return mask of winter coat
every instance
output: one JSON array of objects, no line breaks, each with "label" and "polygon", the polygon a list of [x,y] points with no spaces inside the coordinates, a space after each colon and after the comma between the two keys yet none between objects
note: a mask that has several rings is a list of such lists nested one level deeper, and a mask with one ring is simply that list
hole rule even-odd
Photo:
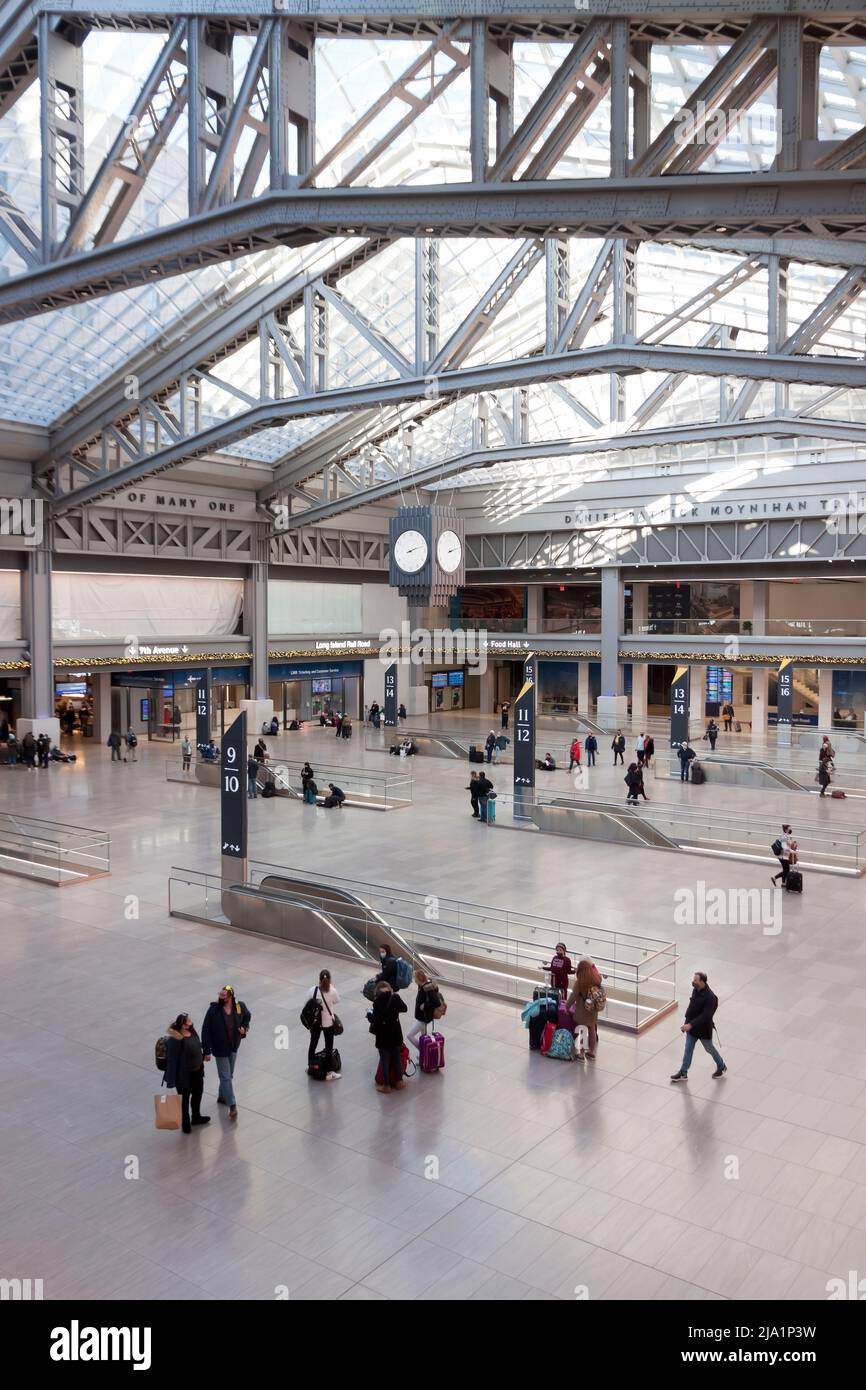
[{"label": "winter coat", "polygon": [[698,1039],[710,1040],[712,1036],[714,1015],[718,1006],[718,998],[706,984],[703,989],[694,989],[685,1014],[685,1022],[691,1024],[690,1031],[693,1036]]},{"label": "winter coat", "polygon": [[403,1043],[403,1035],[399,1015],[407,1010],[406,1004],[398,994],[382,992],[374,999],[370,1029],[375,1038],[377,1048],[397,1048]]},{"label": "winter coat", "polygon": [[165,1076],[165,1085],[181,1090],[191,1090],[191,1077],[204,1068],[202,1042],[194,1031],[188,1037],[171,1027],[166,1034],[167,1044],[167,1052]]},{"label": "winter coat", "polygon": [[233,1004],[234,1026],[231,1037],[229,1033],[229,1023],[222,1003],[218,1000],[210,1003],[202,1028],[201,1041],[204,1054],[216,1057],[227,1057],[238,1050],[241,1041],[240,1028],[249,1030],[251,1014],[244,1001],[237,1001]]}]

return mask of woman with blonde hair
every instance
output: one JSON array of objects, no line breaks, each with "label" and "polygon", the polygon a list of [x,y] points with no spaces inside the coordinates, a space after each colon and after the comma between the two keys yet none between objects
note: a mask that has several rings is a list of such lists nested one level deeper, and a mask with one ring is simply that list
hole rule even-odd
[{"label": "woman with blonde hair", "polygon": [[597,1020],[607,1001],[599,972],[592,960],[584,959],[578,963],[575,981],[568,1003],[573,1012],[575,1029],[576,1060],[595,1059],[598,1039]]}]

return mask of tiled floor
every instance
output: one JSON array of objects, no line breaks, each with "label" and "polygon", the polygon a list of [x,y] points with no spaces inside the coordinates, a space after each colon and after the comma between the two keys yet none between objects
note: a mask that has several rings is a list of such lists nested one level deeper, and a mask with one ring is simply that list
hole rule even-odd
[{"label": "tiled floor", "polygon": [[[597,1299],[825,1298],[828,1277],[866,1270],[866,950],[861,881],[810,874],[803,897],[784,899],[781,930],[767,935],[759,925],[674,925],[674,892],[681,887],[769,887],[764,867],[489,829],[470,821],[465,765],[415,759],[415,804],[405,811],[326,814],[293,803],[257,801],[251,808],[251,851],[256,858],[677,939],[681,1001],[694,968],[705,968],[721,1001],[718,1024],[729,1076],[717,1083],[700,1049],[687,1087],[668,1084],[682,1050],[677,1016],[637,1039],[604,1031],[595,1064],[558,1064],[531,1053],[513,1007],[451,991],[445,1073],[414,1078],[405,1092],[383,1097],[373,1087],[374,1054],[359,990],[368,970],[334,964],[344,1023],[342,1081],[318,1086],[304,1075],[306,1040],[297,1012],[321,962],[311,953],[167,917],[167,880],[171,865],[217,869],[218,796],[214,791],[164,781],[166,750],[144,747],[139,765],[110,765],[107,749],[78,744],[79,763],[41,773],[1,770],[2,807],[112,831],[112,877],[58,891],[0,876],[3,1047],[0,1051],[0,1276],[42,1278],[46,1298],[290,1298]],[[214,1070],[207,1068],[212,1124],[187,1136],[153,1129],[154,1040],[182,1008],[198,1019],[227,979],[253,1008],[253,1029],[237,1064],[240,1121],[234,1126],[214,1102]],[[312,761],[383,767],[383,757],[315,730],[279,741]],[[709,793],[719,804],[803,816],[800,799],[669,785],[649,793],[667,801]],[[858,803],[809,802],[808,816],[859,821]],[[612,790],[618,777],[602,758],[594,790]],[[275,1047],[275,1028],[290,1025],[290,1050]]]}]

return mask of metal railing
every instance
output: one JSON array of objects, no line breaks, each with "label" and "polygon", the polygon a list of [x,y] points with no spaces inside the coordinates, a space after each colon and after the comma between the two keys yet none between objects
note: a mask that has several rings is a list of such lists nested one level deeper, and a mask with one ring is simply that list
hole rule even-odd
[{"label": "metal railing", "polygon": [[[638,806],[577,795],[545,791],[536,787],[515,795],[497,793],[494,828],[504,826],[537,830],[541,821],[547,831],[648,848],[667,848],[775,863],[770,847],[780,833],[780,821],[769,816],[727,812],[712,806],[705,809],[683,804],[640,799]],[[798,856],[801,866],[821,871],[855,875],[866,873],[866,830],[839,824],[806,823],[797,821],[792,832],[799,845]],[[562,829],[553,830],[559,820]]]},{"label": "metal railing", "polygon": [[58,886],[66,886],[110,873],[110,837],[106,832],[55,822],[40,820],[10,812],[0,814],[0,870]]},{"label": "metal railing", "polygon": [[[470,746],[480,750],[486,755],[485,741],[490,729],[467,733],[464,726],[456,726],[452,729],[440,726],[421,729],[365,729],[365,750],[376,752],[388,752],[392,743],[399,743],[403,738],[410,739],[418,745],[422,754],[435,754],[437,745],[442,748],[442,756],[455,755],[468,759]],[[541,758],[549,751],[559,768],[568,765],[570,744],[554,740],[548,741],[539,736],[538,743]],[[511,764],[513,760],[513,730],[496,728],[496,735],[504,734],[510,741],[504,750],[495,749],[492,764]]]},{"label": "metal railing", "polygon": [[[298,870],[256,861],[250,864],[246,887],[258,888],[267,896],[263,881],[283,877],[295,883],[304,879],[302,901],[324,917],[340,914],[328,889],[349,892],[363,900],[378,930],[384,920],[396,944],[423,960],[429,973],[441,981],[519,1003],[531,997],[533,988],[547,979],[544,969],[559,942],[564,941],[574,962],[585,957],[593,960],[604,977],[608,1003],[600,1022],[638,1033],[676,1006],[676,944],[662,939],[612,931],[558,919],[543,918],[422,893]],[[169,914],[231,926],[223,911],[224,886],[219,877],[196,870],[172,868],[169,883]],[[349,926],[360,948],[375,959],[372,943],[367,941],[365,921],[353,915]]]},{"label": "metal railing", "polygon": [[[339,766],[316,766],[314,776],[320,800],[328,794],[328,783],[332,782],[343,790],[349,801],[376,809],[397,809],[411,804],[414,796],[413,777],[402,771],[393,773]],[[287,794],[300,799],[303,791],[301,777],[302,763],[269,757],[259,768],[259,795],[264,782],[272,780],[278,793]],[[195,785],[219,787],[219,764],[198,761],[190,771],[183,772],[181,760],[173,759],[166,762],[166,780]]]},{"label": "metal railing", "polygon": [[[711,781],[713,767],[732,770],[741,769],[747,772],[767,775],[766,785],[762,787],[756,782],[737,781],[734,777],[725,780],[724,785],[753,786],[757,789],[772,790],[772,774],[781,773],[799,784],[803,791],[818,793],[817,772],[818,765],[817,750],[811,758],[806,750],[781,747],[773,750],[772,759],[720,750],[712,751],[700,740],[694,744],[698,758]],[[857,758],[837,763],[831,773],[832,786],[860,795],[866,795],[866,763],[859,767]],[[680,764],[676,754],[671,755],[666,752],[664,759],[654,758],[652,769],[655,777],[680,779]]]}]

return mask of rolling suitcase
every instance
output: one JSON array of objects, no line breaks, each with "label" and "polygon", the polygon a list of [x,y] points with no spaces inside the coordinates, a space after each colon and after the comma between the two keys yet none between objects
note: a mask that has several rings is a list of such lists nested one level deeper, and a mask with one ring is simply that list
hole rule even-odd
[{"label": "rolling suitcase", "polygon": [[796,869],[791,869],[789,873],[786,885],[787,892],[802,893],[803,881],[801,870]]},{"label": "rolling suitcase", "polygon": [[705,773],[700,763],[693,761],[691,767],[691,780],[693,784],[703,784],[705,780]]},{"label": "rolling suitcase", "polygon": [[419,1039],[419,1060],[420,1070],[426,1073],[438,1071],[445,1066],[445,1038],[440,1032],[424,1033]]},{"label": "rolling suitcase", "polygon": [[544,1030],[548,1021],[545,1013],[540,1012],[529,1021],[528,1031],[529,1035],[529,1049],[532,1051],[539,1051],[541,1047]]},{"label": "rolling suitcase", "polygon": [[495,799],[488,798],[487,803],[487,823],[490,824],[495,823],[496,815],[496,808]]},{"label": "rolling suitcase", "polygon": [[846,799],[846,794],[843,790],[839,789],[834,789],[831,793],[831,799]]},{"label": "rolling suitcase", "polygon": [[545,985],[538,985],[533,988],[533,1001],[543,998],[552,999],[556,1005],[559,1000],[559,993],[557,989],[551,985],[543,984]]},{"label": "rolling suitcase", "polygon": [[734,725],[734,730],[738,733],[742,732],[742,725],[740,721],[736,721]]}]

